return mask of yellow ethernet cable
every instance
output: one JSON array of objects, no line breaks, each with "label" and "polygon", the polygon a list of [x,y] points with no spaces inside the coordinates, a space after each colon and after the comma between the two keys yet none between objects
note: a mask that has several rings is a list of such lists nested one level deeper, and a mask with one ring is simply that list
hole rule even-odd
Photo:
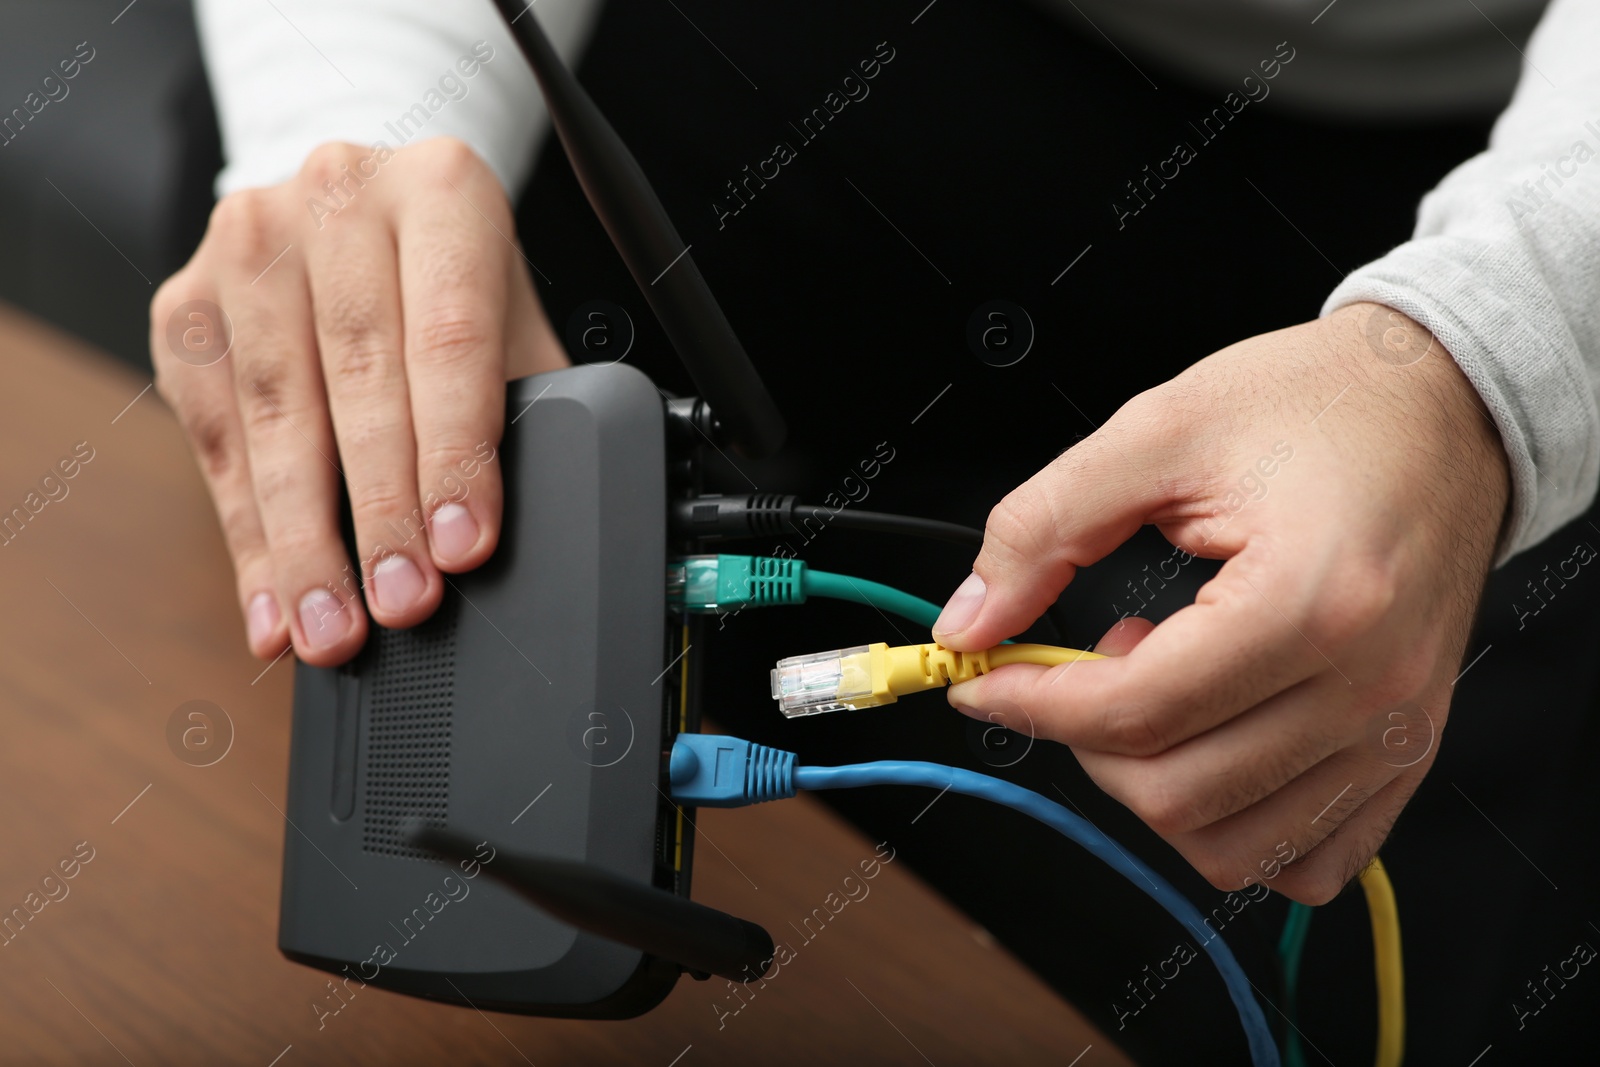
[{"label": "yellow ethernet cable", "polygon": [[771,673],[772,694],[784,716],[790,718],[835,711],[863,709],[894,703],[900,696],[971,680],[998,667],[1014,663],[1030,663],[1048,666],[1104,657],[1092,652],[1039,644],[1010,644],[974,652],[954,651],[933,643],[893,647],[880,643],[782,659]]},{"label": "yellow ethernet cable", "polygon": [[1381,861],[1375,856],[1359,878],[1367,901],[1374,941],[1378,1000],[1379,1038],[1375,1061],[1376,1067],[1399,1067],[1403,1059],[1405,1019],[1403,966],[1397,904],[1391,882]]}]

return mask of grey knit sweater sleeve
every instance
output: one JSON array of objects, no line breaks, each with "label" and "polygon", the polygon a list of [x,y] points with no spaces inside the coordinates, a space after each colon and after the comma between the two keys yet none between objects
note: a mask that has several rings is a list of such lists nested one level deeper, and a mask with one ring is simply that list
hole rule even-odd
[{"label": "grey knit sweater sleeve", "polygon": [[[1600,475],[1600,75],[1600,4],[1592,0],[1554,0],[1527,48],[1523,72],[1512,102],[1496,123],[1487,150],[1456,168],[1422,201],[1413,239],[1352,273],[1328,296],[1323,313],[1357,301],[1373,301],[1397,308],[1431,330],[1484,398],[1509,456],[1513,490],[1512,513],[1500,547],[1499,562],[1537,543],[1583,512],[1593,500]],[[1384,169],[1405,165],[1403,160],[1373,159],[1374,180],[1381,185]]]}]

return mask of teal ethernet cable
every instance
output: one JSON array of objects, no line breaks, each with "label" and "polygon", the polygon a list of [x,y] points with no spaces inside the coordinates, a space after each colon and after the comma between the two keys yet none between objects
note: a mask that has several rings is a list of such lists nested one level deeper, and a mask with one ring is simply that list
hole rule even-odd
[{"label": "teal ethernet cable", "polygon": [[669,764],[672,799],[683,806],[734,807],[795,796],[796,791],[883,785],[914,785],[953,792],[988,800],[1028,815],[1062,833],[1140,888],[1197,937],[1217,968],[1244,1026],[1254,1067],[1280,1067],[1279,1051],[1259,1005],[1252,996],[1250,981],[1222,939],[1206,927],[1200,912],[1162,877],[1075,813],[1039,794],[1010,782],[962,769],[924,762],[886,761],[831,767],[800,767],[794,753],[728,736],[681,734],[674,741]]},{"label": "teal ethernet cable", "polygon": [[893,613],[930,630],[942,610],[938,605],[878,582],[808,568],[802,560],[787,558],[721,554],[689,556],[669,563],[667,581],[669,608],[696,613],[737,611],[741,608],[800,604],[812,596],[850,601]]},{"label": "teal ethernet cable", "polygon": [[1278,952],[1282,966],[1286,1015],[1289,1025],[1285,1038],[1284,1061],[1286,1067],[1306,1067],[1304,1052],[1298,1029],[1298,975],[1314,908],[1294,901],[1290,907],[1278,945]]},{"label": "teal ethernet cable", "polygon": [[901,616],[931,631],[942,609],[935,604],[882,583],[808,568],[804,573],[803,588],[806,595],[847,601],[869,606]]},{"label": "teal ethernet cable", "polygon": [[[1400,1067],[1404,1056],[1405,1020],[1404,980],[1398,912],[1393,888],[1381,859],[1375,856],[1358,877],[1368,906],[1373,935],[1378,1007],[1378,1037],[1375,1067]],[[1297,1021],[1298,974],[1314,908],[1298,903],[1292,905],[1279,941],[1280,960],[1283,966],[1287,1018],[1291,1026],[1286,1036],[1284,1057],[1287,1067],[1307,1067]]]}]

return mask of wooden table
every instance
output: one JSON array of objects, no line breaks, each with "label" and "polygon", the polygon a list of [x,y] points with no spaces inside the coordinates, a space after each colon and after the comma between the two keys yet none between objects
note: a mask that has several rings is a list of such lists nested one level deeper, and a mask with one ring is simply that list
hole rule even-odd
[{"label": "wooden table", "polygon": [[[326,974],[287,962],[275,948],[292,669],[288,656],[267,670],[246,653],[227,557],[207,497],[174,418],[144,379],[33,320],[0,307],[0,517],[21,506],[30,516],[0,533],[0,678],[6,728],[0,754],[0,933],[0,1063],[121,1064],[519,1064],[637,1063],[661,1067],[729,1063],[1127,1064],[1121,1052],[964,917],[900,866],[891,865],[737,1013],[725,983],[683,980],[663,1005],[638,1021],[595,1023],[490,1015],[367,989],[319,1027],[313,1003],[326,994]],[[807,799],[701,816],[695,897],[781,931],[817,906],[875,846],[815,801]],[[230,750],[211,767],[178,760],[166,737],[176,707],[199,698],[224,708],[236,731]],[[66,482],[39,482],[75,450],[92,457]]]}]

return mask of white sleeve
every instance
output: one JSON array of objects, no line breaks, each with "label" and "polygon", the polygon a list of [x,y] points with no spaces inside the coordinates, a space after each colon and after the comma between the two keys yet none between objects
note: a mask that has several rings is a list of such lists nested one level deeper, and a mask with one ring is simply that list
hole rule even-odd
[{"label": "white sleeve", "polygon": [[[1488,149],[1455,169],[1422,202],[1413,239],[1348,276],[1326,300],[1324,313],[1359,300],[1394,306],[1434,332],[1482,396],[1498,428],[1511,463],[1512,515],[1498,553],[1498,563],[1533,545],[1582,513],[1594,498],[1600,474],[1600,95],[1600,4],[1590,0],[1554,0],[1528,46],[1523,73],[1512,103],[1495,124]],[[1381,190],[1384,169],[1404,165],[1404,160],[1373,159],[1373,184]],[[1359,190],[1353,192],[1349,210],[1361,211]]]},{"label": "white sleeve", "polygon": [[[221,127],[226,165],[215,183],[218,196],[240,189],[279,183],[294,175],[314,146],[336,140],[391,148],[435,136],[455,136],[475,148],[514,199],[528,178],[536,148],[549,123],[531,73],[491,0],[194,0],[200,35]],[[558,51],[573,64],[598,15],[598,0],[544,0],[523,17],[537,17]]]}]

